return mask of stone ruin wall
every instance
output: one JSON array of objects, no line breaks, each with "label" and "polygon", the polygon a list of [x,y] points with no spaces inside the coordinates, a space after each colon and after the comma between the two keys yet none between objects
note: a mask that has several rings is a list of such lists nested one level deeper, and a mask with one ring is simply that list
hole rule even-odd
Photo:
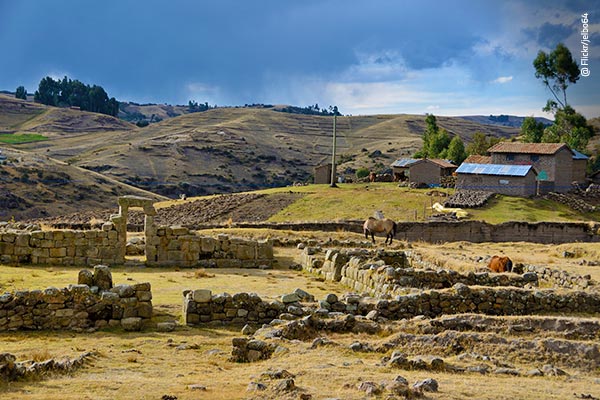
[{"label": "stone ruin wall", "polygon": [[216,238],[196,235],[190,232],[188,228],[180,227],[159,227],[156,232],[156,236],[146,243],[146,247],[152,246],[151,254],[155,254],[153,259],[147,258],[146,264],[150,266],[155,265],[163,266],[167,265],[187,267],[245,268],[254,268],[263,265],[273,265],[273,241],[265,240],[250,240],[230,237],[223,234],[217,236]]},{"label": "stone ruin wall", "polygon": [[221,325],[232,324],[241,325],[248,324],[256,326],[278,320],[291,320],[310,315],[326,316],[330,314],[341,313],[376,318],[372,315],[392,320],[408,319],[421,315],[431,318],[447,315],[466,313],[478,313],[488,315],[531,315],[549,313],[569,314],[574,313],[600,313],[600,294],[584,292],[561,293],[551,289],[541,290],[530,290],[519,288],[498,287],[494,288],[478,287],[471,288],[459,282],[452,288],[400,296],[390,300],[374,300],[373,298],[350,295],[346,297],[345,301],[332,294],[317,302],[303,301],[298,296],[288,295],[282,296],[280,300],[264,301],[258,295],[251,293],[226,294],[212,295],[210,290],[202,289],[186,291],[184,295],[183,309],[184,323],[188,325],[216,324]]},{"label": "stone ruin wall", "polygon": [[109,265],[120,264],[124,262],[125,237],[117,231],[114,223],[105,223],[100,230],[85,231],[65,230],[24,232],[16,232],[10,231],[0,232],[0,263],[7,264],[33,264],[76,265],[80,266],[102,264]]},{"label": "stone ruin wall", "polygon": [[261,265],[273,265],[273,241],[231,238],[226,235],[220,235],[216,238],[197,235],[186,228],[176,226],[168,227],[157,227],[154,223],[155,211],[152,200],[134,196],[121,196],[119,200],[119,213],[112,216],[110,221],[103,224],[100,230],[60,230],[27,232],[10,230],[0,231],[0,263],[9,264],[38,264],[92,266],[97,264],[118,265],[125,263],[127,232],[127,217],[129,208],[137,207],[144,209],[145,221],[144,225],[146,264],[151,266],[212,267],[257,267]]},{"label": "stone ruin wall", "polygon": [[[319,251],[314,248],[305,248],[301,256],[303,268],[312,273],[322,275],[328,280],[339,282],[362,294],[347,294],[340,300],[335,294],[328,294],[325,299],[317,301],[309,294],[299,289],[274,301],[265,301],[253,293],[224,294],[214,295],[208,289],[188,290],[184,292],[183,311],[184,323],[188,325],[216,324],[259,325],[278,320],[291,320],[311,315],[332,316],[339,313],[374,318],[382,317],[391,320],[396,320],[423,315],[430,318],[461,313],[478,313],[488,315],[517,315],[589,313],[595,314],[600,312],[600,294],[596,291],[569,291],[546,289],[537,289],[538,275],[544,277],[549,272],[526,265],[524,275],[510,274],[470,273],[466,274],[440,269],[414,269],[410,267],[412,261],[426,264],[416,253],[384,250],[371,251],[363,249],[346,251],[331,250]],[[567,279],[562,275],[562,282],[572,282],[578,279]],[[577,287],[589,287],[592,281]],[[377,301],[374,297],[384,298]]]},{"label": "stone ruin wall", "polygon": [[532,287],[538,285],[538,276],[534,273],[527,273],[522,275],[512,274],[491,274],[486,272],[462,274],[452,270],[439,269],[436,265],[434,270],[428,264],[424,270],[410,267],[416,259],[422,262],[418,255],[409,251],[371,251],[363,249],[355,250],[333,250],[321,251],[316,248],[308,247],[302,251],[300,259],[303,269],[314,274],[324,276],[326,280],[338,282],[360,293],[368,293],[376,297],[387,296],[394,296],[405,294],[410,288],[425,289],[441,289],[451,287],[458,283],[470,286],[495,286]]},{"label": "stone ruin wall", "polygon": [[111,274],[107,266],[95,266],[94,271],[80,270],[78,284],[61,289],[50,287],[44,290],[17,291],[0,295],[0,331],[56,329],[80,331],[107,327],[120,327],[126,330],[137,331],[149,324],[153,312],[151,287],[150,283],[141,283],[130,285],[119,285],[113,286]]}]

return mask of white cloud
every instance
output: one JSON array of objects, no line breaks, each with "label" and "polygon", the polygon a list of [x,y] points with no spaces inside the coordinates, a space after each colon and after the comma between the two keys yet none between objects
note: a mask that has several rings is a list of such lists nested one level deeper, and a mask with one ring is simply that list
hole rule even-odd
[{"label": "white cloud", "polygon": [[513,76],[501,76],[492,81],[492,83],[497,83],[502,84],[507,83],[513,80]]},{"label": "white cloud", "polygon": [[220,93],[221,92],[219,87],[207,84],[200,82],[190,82],[185,85],[185,90],[187,94],[187,98],[197,101],[202,102],[207,102],[211,104],[214,104],[218,102]]}]

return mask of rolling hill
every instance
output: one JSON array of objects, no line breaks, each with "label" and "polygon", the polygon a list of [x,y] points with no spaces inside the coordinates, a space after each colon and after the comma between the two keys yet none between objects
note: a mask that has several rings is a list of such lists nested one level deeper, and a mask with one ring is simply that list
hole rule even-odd
[{"label": "rolling hill", "polygon": [[158,201],[164,199],[164,197],[139,189],[94,172],[70,165],[43,155],[13,149],[1,146],[2,155],[7,157],[6,163],[0,166],[0,221],[13,219],[22,220],[55,216],[79,212],[83,210],[100,210],[113,209],[115,213],[118,209],[116,196],[123,195],[136,195],[153,198]]},{"label": "rolling hill", "polygon": [[[244,191],[286,185],[310,180],[315,166],[331,161],[333,117],[292,114],[257,108],[217,108],[204,112],[187,114],[167,119],[143,128],[104,116],[107,121],[87,120],[87,124],[77,123],[71,124],[62,117],[78,118],[83,113],[73,110],[46,110],[43,114],[13,126],[16,133],[41,132],[50,137],[55,129],[62,134],[52,136],[50,140],[15,145],[18,149],[44,154],[80,167],[95,171],[123,182],[163,195],[174,197],[181,193],[196,195]],[[423,115],[401,115],[344,116],[337,119],[337,153],[341,164],[338,170],[351,175],[356,168],[385,169],[396,158],[414,153],[421,145],[421,135],[425,126]],[[508,138],[518,133],[517,128],[483,125],[457,118],[439,117],[438,124],[468,143],[475,132],[480,131],[490,135]],[[61,118],[50,122],[55,112],[61,112]]]},{"label": "rolling hill", "polygon": [[[473,115],[469,116],[463,116],[459,118],[461,118],[482,124],[489,125],[497,125],[511,127],[520,128],[522,124],[525,117],[516,116],[508,115],[501,115],[497,116],[491,115],[487,116],[481,115]],[[541,122],[547,126],[553,124],[553,121],[546,118],[540,117],[535,117],[536,121]]]}]

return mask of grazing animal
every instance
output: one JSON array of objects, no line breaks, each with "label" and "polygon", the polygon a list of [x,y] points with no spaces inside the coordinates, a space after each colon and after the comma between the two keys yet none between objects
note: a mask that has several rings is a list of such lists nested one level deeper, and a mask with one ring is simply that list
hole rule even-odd
[{"label": "grazing animal", "polygon": [[510,258],[505,256],[501,257],[496,255],[494,255],[489,262],[488,267],[491,271],[496,272],[512,272],[513,264]]},{"label": "grazing animal", "polygon": [[386,237],[385,244],[388,244],[388,239],[390,245],[397,230],[397,224],[393,220],[386,218],[382,219],[378,219],[370,217],[364,222],[363,229],[366,238],[368,239],[370,233],[373,243],[375,243],[374,237],[375,233],[385,233]]}]

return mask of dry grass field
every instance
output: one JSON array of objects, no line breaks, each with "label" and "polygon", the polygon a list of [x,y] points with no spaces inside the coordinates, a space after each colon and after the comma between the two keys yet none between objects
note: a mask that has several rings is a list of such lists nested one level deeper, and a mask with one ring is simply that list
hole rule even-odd
[{"label": "dry grass field", "polygon": [[[95,351],[97,355],[81,369],[68,375],[50,375],[40,380],[0,384],[0,398],[49,399],[160,399],[165,395],[183,399],[299,399],[302,394],[318,399],[404,398],[388,397],[389,392],[369,397],[356,388],[363,381],[384,382],[401,375],[411,383],[432,377],[439,382],[439,392],[425,394],[425,399],[561,399],[596,398],[600,396],[599,370],[590,370],[542,358],[534,360],[519,356],[508,346],[500,346],[486,356],[477,345],[458,354],[439,347],[424,345],[406,345],[383,352],[354,352],[348,346],[357,341],[376,347],[392,341],[398,333],[416,333],[425,320],[418,319],[390,323],[377,335],[324,332],[320,335],[331,341],[331,345],[311,348],[311,340],[281,340],[281,345],[288,350],[260,362],[241,364],[229,361],[232,338],[241,336],[240,327],[178,327],[174,332],[162,333],[151,330],[130,333],[117,329],[85,333],[59,332],[13,332],[0,334],[1,351],[15,354],[19,360],[75,357],[86,351]],[[115,283],[151,282],[156,316],[155,321],[180,320],[183,289],[207,288],[216,293],[256,292],[264,299],[274,299],[297,288],[303,288],[320,300],[328,293],[344,294],[350,290],[342,286],[323,281],[307,273],[289,270],[289,264],[296,262],[299,252],[296,248],[276,248],[277,264],[273,270],[116,267],[112,271]],[[597,244],[567,244],[556,246],[519,243],[474,244],[464,242],[439,245],[396,242],[391,248],[411,247],[432,261],[445,262],[446,267],[464,272],[481,268],[480,257],[500,253],[509,254],[515,261],[553,267],[572,273],[590,273],[594,279],[600,280],[600,267],[580,266],[582,260],[598,260],[600,256]],[[444,372],[399,369],[382,363],[382,357],[390,355],[392,350],[400,350],[410,356],[440,356],[448,366],[463,367],[482,364],[504,365],[523,372],[552,363],[568,373],[564,376],[517,376],[472,372]],[[66,286],[76,280],[77,268],[53,267],[18,267],[0,266],[0,291]],[[281,237],[326,242],[330,239],[361,241],[361,235],[346,232],[332,233],[222,229],[202,232],[208,234],[226,233],[248,237]],[[263,372],[284,369],[295,375],[294,381],[299,390],[287,394],[273,389],[277,382],[263,378]],[[505,336],[507,340],[537,342],[539,333],[513,332]],[[250,382],[263,382],[269,386],[265,391],[248,390]],[[563,258],[563,251],[575,253],[575,258]],[[561,316],[580,322],[582,317]],[[552,338],[554,334],[550,331],[543,335]]]}]

